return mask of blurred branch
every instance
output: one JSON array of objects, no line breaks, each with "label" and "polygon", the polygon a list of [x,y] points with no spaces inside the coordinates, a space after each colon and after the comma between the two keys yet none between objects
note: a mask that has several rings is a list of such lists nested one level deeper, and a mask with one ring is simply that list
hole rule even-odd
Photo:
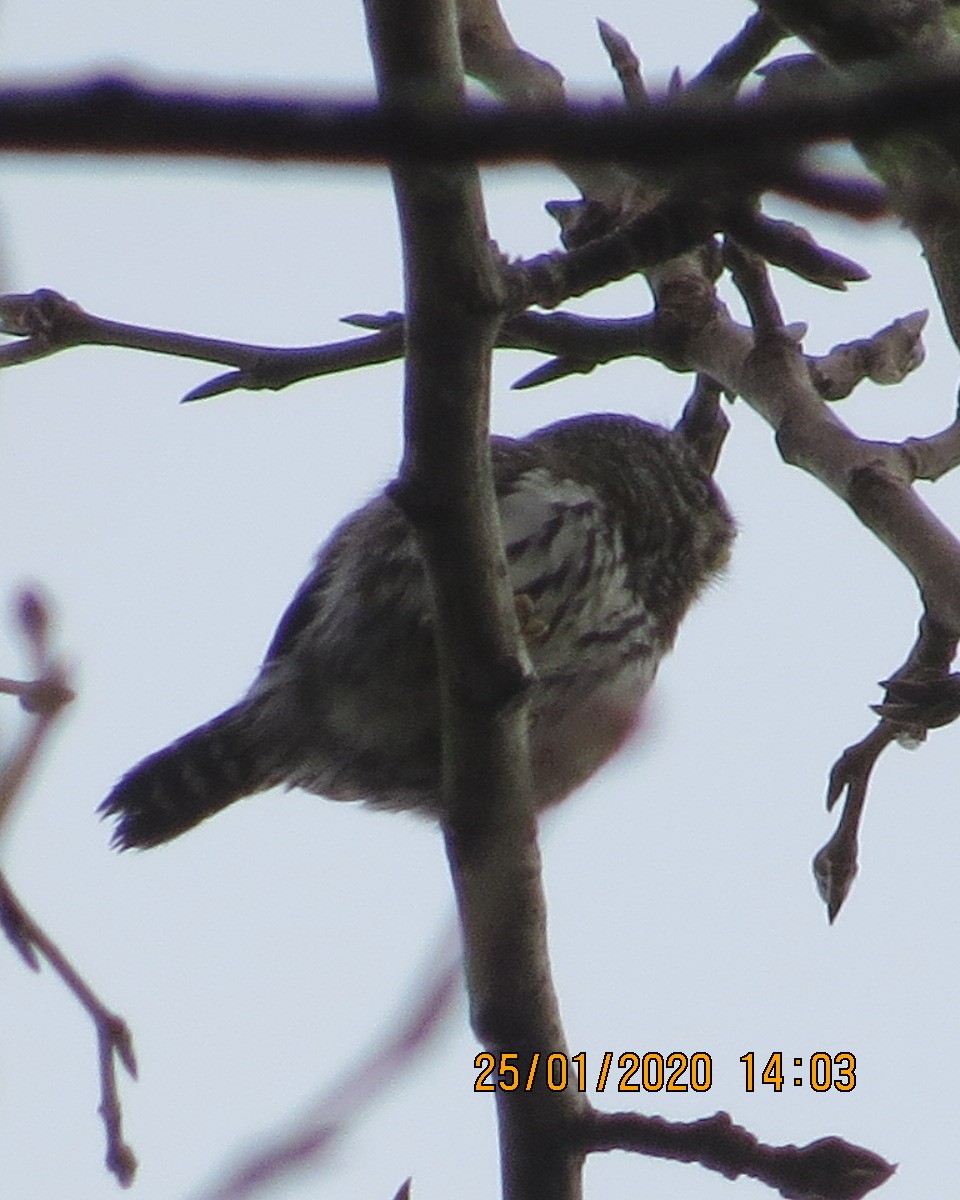
[{"label": "blurred branch", "polygon": [[[819,73],[833,85],[856,91],[864,78],[903,80],[910,76],[927,80],[955,76],[960,62],[960,31],[950,5],[922,0],[835,0],[830,4],[811,5],[803,0],[762,0],[762,8],[804,41],[829,65]],[[894,120],[850,131],[853,144],[869,168],[886,185],[892,205],[919,240],[955,343],[960,343],[960,150],[955,124],[949,117],[958,102],[945,99],[944,107],[938,112],[936,106],[922,113],[916,110],[907,122]],[[782,99],[795,103],[809,89],[802,68],[796,84]],[[790,71],[785,72],[785,83],[790,84]]]},{"label": "blurred branch", "polygon": [[[0,871],[0,927],[29,968],[37,971],[45,960],[81,1004],[93,1023],[97,1034],[101,1096],[99,1110],[106,1129],[106,1165],[124,1187],[132,1182],[137,1166],[133,1152],[124,1141],[115,1069],[117,1059],[133,1077],[137,1072],[130,1032],[123,1020],[107,1008],[60,949],[31,916],[16,895],[5,875]],[[33,718],[19,745],[0,767],[0,827],[8,820],[15,801],[22,793],[25,780],[62,709],[74,698],[63,665],[53,656],[50,644],[50,618],[46,604],[35,592],[27,591],[19,598],[18,613],[19,628],[28,646],[35,678],[29,681],[0,680],[0,693],[19,696],[21,705]]]},{"label": "blurred branch", "polygon": [[439,1033],[456,1000],[461,971],[456,934],[451,928],[441,936],[410,996],[398,1011],[401,1016],[382,1042],[318,1098],[280,1134],[225,1174],[224,1179],[202,1195],[199,1200],[243,1200],[269,1188],[275,1188],[296,1171],[315,1167],[332,1152],[367,1108],[389,1091],[403,1073],[409,1069]]},{"label": "blurred branch", "polygon": [[300,162],[386,163],[392,160],[426,163],[546,161],[573,159],[660,167],[723,158],[749,164],[762,148],[792,152],[816,142],[885,133],[936,119],[960,101],[960,76],[950,70],[932,74],[915,70],[901,78],[893,71],[882,83],[852,81],[803,96],[720,102],[707,90],[651,101],[641,112],[612,109],[608,106],[576,102],[541,110],[475,105],[457,111],[402,109],[387,111],[370,102],[347,102],[319,97],[291,100],[247,93],[239,97],[145,85],[118,75],[55,87],[0,88],[0,150],[34,153],[212,157],[268,163]]},{"label": "blurred branch", "polygon": [[19,745],[0,765],[0,832],[9,819],[15,801],[21,793],[25,780],[50,732],[52,726],[66,705],[75,697],[68,684],[65,666],[52,653],[50,645],[50,616],[46,603],[35,591],[25,590],[18,599],[17,618],[20,633],[26,644],[34,677],[26,682],[0,677],[0,694],[17,695],[23,709],[34,717]]}]

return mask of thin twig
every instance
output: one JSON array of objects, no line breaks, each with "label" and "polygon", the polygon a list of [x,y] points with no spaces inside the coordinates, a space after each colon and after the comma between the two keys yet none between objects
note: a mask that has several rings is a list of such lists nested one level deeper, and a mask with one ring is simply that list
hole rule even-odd
[{"label": "thin twig", "polygon": [[960,405],[953,422],[947,427],[935,434],[920,438],[906,438],[902,444],[902,449],[911,466],[913,478],[934,481],[960,464]]},{"label": "thin twig", "polygon": [[[132,1182],[136,1168],[136,1157],[123,1139],[115,1067],[117,1058],[134,1078],[136,1066],[130,1032],[123,1020],[107,1008],[51,938],[31,916],[16,895],[5,875],[0,871],[0,927],[28,966],[37,971],[45,960],[89,1014],[97,1034],[101,1099],[99,1108],[106,1130],[106,1165],[124,1187]],[[18,696],[22,705],[33,717],[20,743],[0,768],[0,827],[9,813],[17,796],[22,795],[24,781],[59,714],[73,698],[63,666],[53,657],[50,645],[50,618],[47,605],[35,591],[25,591],[18,600],[18,620],[20,631],[26,641],[37,678],[30,681],[0,680],[0,693]]]},{"label": "thin twig", "polygon": [[93,1022],[97,1034],[101,1100],[99,1109],[106,1131],[106,1165],[124,1188],[132,1183],[137,1167],[136,1157],[128,1144],[124,1141],[115,1066],[118,1059],[131,1077],[136,1077],[136,1064],[130,1031],[123,1019],[107,1008],[55,943],[28,913],[13,891],[6,877],[0,871],[0,924],[20,953],[35,970],[38,966],[38,957],[46,961],[76,998]]},{"label": "thin twig", "polygon": [[761,11],[750,16],[734,39],[720,48],[698,75],[688,85],[689,91],[710,91],[715,93],[734,95],[746,78],[788,34],[769,13]]},{"label": "thin twig", "polygon": [[[16,306],[21,329],[36,323],[27,315],[30,305],[43,306],[47,313],[47,331],[42,339],[26,336],[24,343],[0,348],[0,367],[10,364],[19,345],[28,350],[17,361],[41,357],[78,345],[108,345],[234,364],[241,369],[200,384],[183,397],[184,403],[239,389],[279,389],[305,380],[402,358],[404,350],[404,317],[400,312],[350,314],[343,322],[375,332],[375,336],[313,346],[281,347],[231,341],[129,324],[92,315],[48,288],[32,294],[0,297],[0,322],[11,304]],[[662,344],[655,313],[626,318],[594,318],[572,313],[524,311],[504,321],[496,342],[497,348],[541,351],[555,357],[515,381],[514,389],[527,389],[575,374],[588,374],[600,365],[624,357],[650,357],[673,366]],[[812,381],[824,400],[842,400],[864,379],[883,385],[898,382],[924,360],[920,336],[926,313],[914,313],[893,322],[869,337],[836,346],[824,356],[807,356]],[[902,443],[915,462],[915,478],[934,479],[956,464],[960,429],[953,424],[941,433]],[[25,684],[0,679],[0,691],[19,695]],[[60,326],[55,314],[59,304],[68,315],[67,329]],[[788,326],[788,333],[798,334],[800,326]]]},{"label": "thin twig", "polygon": [[858,870],[859,844],[859,830],[866,801],[871,774],[881,754],[896,738],[896,728],[882,721],[859,742],[845,750],[831,771],[828,789],[828,809],[845,791],[846,795],[838,825],[832,837],[814,856],[812,868],[820,897],[825,902],[829,923],[833,923],[849,893]]},{"label": "thin twig", "polygon": [[859,830],[873,769],[884,750],[896,740],[913,747],[923,741],[928,729],[948,723],[960,715],[957,678],[948,673],[958,644],[957,636],[925,614],[920,622],[918,637],[906,661],[884,685],[887,690],[887,703],[873,707],[881,716],[881,722],[859,742],[847,748],[830,771],[826,803],[829,811],[845,793],[841,817],[834,835],[813,858],[813,872],[831,923],[835,920],[852,886],[858,867]]},{"label": "thin twig", "polygon": [[65,666],[51,653],[49,641],[50,619],[47,605],[37,592],[28,589],[20,594],[17,604],[17,621],[21,635],[26,644],[36,678],[24,681],[6,678],[0,679],[0,694],[17,695],[23,708],[35,718],[14,750],[0,765],[0,831],[4,827],[15,802],[22,793],[25,780],[35,762],[53,724],[66,705],[73,700],[74,694],[68,683]]},{"label": "thin twig", "polygon": [[403,325],[367,337],[317,346],[275,347],[200,336],[177,331],[151,328],[95,316],[51,289],[40,289],[32,294],[13,294],[0,297],[0,331],[23,337],[24,341],[0,347],[0,367],[23,364],[77,345],[107,345],[231,365],[239,370],[199,385],[183,398],[188,401],[204,398],[239,388],[277,390],[303,380],[394,359],[403,355]]},{"label": "thin twig", "polygon": [[650,100],[642,78],[639,60],[627,38],[602,19],[597,21],[599,34],[620,83],[626,105],[630,110],[637,111],[645,108]]},{"label": "thin twig", "polygon": [[806,280],[834,290],[846,290],[847,283],[863,281],[869,278],[869,273],[859,264],[819,245],[804,228],[792,222],[770,218],[744,204],[731,205],[722,219],[722,227],[743,246],[748,248],[773,265],[784,267]]},{"label": "thin twig", "polygon": [[732,1180],[743,1174],[777,1189],[787,1200],[858,1200],[887,1180],[897,1168],[875,1153],[835,1137],[822,1138],[803,1147],[765,1145],[723,1112],[693,1122],[675,1122],[633,1113],[592,1113],[579,1127],[577,1140],[584,1150],[628,1150],[675,1161],[696,1162]]},{"label": "thin twig", "polygon": [[781,335],[784,330],[783,318],[779,303],[771,285],[764,258],[727,237],[724,244],[724,261],[730,271],[732,280],[742,296],[758,339]]},{"label": "thin twig", "polygon": [[279,1187],[282,1180],[296,1171],[316,1167],[335,1148],[364,1111],[379,1098],[388,1094],[400,1075],[421,1058],[430,1041],[437,1037],[456,1000],[462,976],[457,935],[452,927],[442,934],[408,1000],[399,1008],[400,1017],[381,1044],[370,1051],[361,1061],[308,1105],[286,1130],[228,1172],[211,1190],[203,1192],[199,1200],[244,1200],[262,1190]]},{"label": "thin twig", "polygon": [[698,374],[691,394],[686,403],[675,428],[694,451],[703,469],[712,475],[715,471],[721,450],[729,429],[730,423],[720,404],[722,390],[716,382],[703,374]]},{"label": "thin twig", "polygon": [[120,1102],[116,1085],[116,1060],[120,1061],[130,1075],[137,1079],[137,1063],[133,1053],[133,1041],[125,1021],[107,1008],[53,940],[41,928],[20,903],[5,875],[0,872],[0,922],[23,958],[36,968],[38,956],[45,960],[71,991],[94,1024],[100,1068],[100,1112],[107,1135],[106,1163],[123,1187],[129,1187],[137,1170],[137,1158],[124,1140],[121,1124]]},{"label": "thin twig", "polygon": [[[861,381],[868,380],[880,385],[898,384],[923,362],[925,354],[921,336],[929,314],[925,311],[918,311],[897,319],[869,337],[836,345],[824,356],[808,356],[808,367],[817,390],[824,399],[834,401],[846,398]],[[914,477],[931,479],[944,472],[925,473],[934,471],[934,455],[930,453],[922,472],[918,464],[926,447],[929,453],[931,439],[909,439],[909,444],[916,447],[918,467]]]}]

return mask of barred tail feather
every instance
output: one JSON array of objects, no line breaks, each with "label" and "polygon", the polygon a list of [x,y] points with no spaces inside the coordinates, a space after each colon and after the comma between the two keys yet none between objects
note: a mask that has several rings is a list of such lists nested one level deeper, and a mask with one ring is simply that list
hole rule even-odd
[{"label": "barred tail feather", "polygon": [[100,806],[99,813],[119,819],[110,842],[119,849],[152,847],[174,838],[236,800],[271,786],[276,781],[269,778],[251,733],[251,715],[240,704],[145,759],[124,776]]}]

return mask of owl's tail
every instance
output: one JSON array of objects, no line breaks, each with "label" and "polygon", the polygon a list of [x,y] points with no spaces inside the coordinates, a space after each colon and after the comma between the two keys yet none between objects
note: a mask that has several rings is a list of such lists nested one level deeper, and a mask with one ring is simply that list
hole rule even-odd
[{"label": "owl's tail", "polygon": [[120,849],[152,847],[175,837],[236,800],[262,790],[277,782],[269,777],[251,732],[254,726],[247,707],[239,704],[145,759],[121,779],[97,811],[105,816],[118,818],[111,844]]}]

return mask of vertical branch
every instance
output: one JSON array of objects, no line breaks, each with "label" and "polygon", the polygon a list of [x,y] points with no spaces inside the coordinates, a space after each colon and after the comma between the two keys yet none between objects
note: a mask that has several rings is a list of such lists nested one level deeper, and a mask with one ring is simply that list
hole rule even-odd
[{"label": "vertical branch", "polygon": [[[493,1054],[511,1053],[528,1066],[534,1054],[566,1051],[550,973],[535,818],[531,803],[523,694],[530,668],[519,637],[499,529],[488,443],[490,357],[503,314],[505,292],[500,266],[488,240],[478,173],[473,165],[431,167],[398,160],[391,166],[403,244],[406,296],[405,454],[392,495],[416,529],[432,586],[443,712],[444,833],[459,907],[473,1027]],[[463,73],[453,0],[365,0],[381,103],[387,108],[449,111],[463,107]],[[534,1091],[497,1092],[504,1196],[514,1200],[537,1196],[574,1200],[580,1195],[580,1151],[560,1149],[561,1131],[581,1106],[577,1095],[551,1093],[539,1083]]]}]

